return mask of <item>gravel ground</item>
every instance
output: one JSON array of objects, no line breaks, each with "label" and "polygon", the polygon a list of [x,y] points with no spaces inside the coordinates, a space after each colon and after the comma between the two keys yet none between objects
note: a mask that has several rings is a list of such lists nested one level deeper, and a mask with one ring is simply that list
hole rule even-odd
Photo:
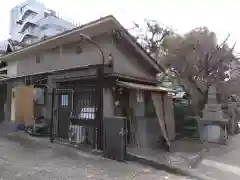
[{"label": "gravel ground", "polygon": [[33,138],[21,133],[18,133],[0,138],[0,180],[119,180],[158,180],[162,179],[175,180],[183,180],[188,178],[167,173],[167,172],[157,170],[134,163],[122,163],[102,158],[102,157],[82,152],[73,148],[55,144],[49,144],[47,139],[37,138]]}]

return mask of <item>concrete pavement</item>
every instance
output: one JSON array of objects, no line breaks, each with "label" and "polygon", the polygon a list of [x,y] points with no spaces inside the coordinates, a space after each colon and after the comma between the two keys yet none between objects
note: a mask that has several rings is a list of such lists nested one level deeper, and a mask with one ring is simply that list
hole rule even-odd
[{"label": "concrete pavement", "polygon": [[[132,162],[122,163],[106,159],[100,156],[82,152],[73,148],[56,144],[50,144],[48,138],[39,138],[31,137],[23,133],[12,133],[14,134],[0,138],[0,180],[72,180],[111,180],[115,179],[124,180],[128,180],[132,179],[139,180],[147,180],[145,179],[157,180],[161,179],[176,180],[191,179],[186,177],[180,176],[145,166]],[[213,145],[209,145],[209,151],[206,152],[202,160],[198,165],[196,169],[187,169],[190,173],[202,176],[192,176],[192,179],[223,180],[229,179],[234,180],[240,180],[240,135],[235,136],[230,138],[227,146]],[[172,153],[172,162],[178,161],[181,155],[175,152],[175,157]],[[178,167],[182,168],[184,166],[181,162]],[[186,166],[182,169],[186,170]]]},{"label": "concrete pavement", "polygon": [[164,171],[159,171],[155,169],[137,164],[133,163],[121,163],[103,158],[100,156],[84,153],[73,148],[68,147],[56,144],[49,144],[48,139],[28,137],[28,135],[20,133],[13,133],[15,134],[0,138],[0,180],[118,180],[128,180],[132,179],[137,180],[144,180],[148,179],[155,180],[163,179],[174,180],[179,180],[188,179],[188,178],[168,173]]},{"label": "concrete pavement", "polygon": [[206,154],[204,158],[196,170],[201,173],[205,173],[209,176],[216,179],[223,180],[228,179],[235,180],[239,180],[240,178],[240,155],[239,157],[240,149],[240,135],[234,135],[236,136],[229,137],[228,143],[225,147],[224,145],[212,147],[209,148],[209,152],[207,153]]},{"label": "concrete pavement", "polygon": [[[192,142],[188,142],[180,141],[175,143],[175,147],[171,153],[166,152],[150,150],[150,151],[147,150],[139,152],[135,151],[135,155],[136,155],[143,159],[148,160],[144,163],[160,169],[163,167],[177,171],[178,173],[187,175],[198,179],[215,180],[225,180],[229,179],[234,180],[240,180],[240,155],[239,157],[240,149],[240,135],[236,135],[229,138],[227,145],[210,144],[210,143],[201,144]],[[198,153],[203,151],[200,149],[208,149],[203,153]],[[192,164],[196,164],[196,167],[192,166]]]}]

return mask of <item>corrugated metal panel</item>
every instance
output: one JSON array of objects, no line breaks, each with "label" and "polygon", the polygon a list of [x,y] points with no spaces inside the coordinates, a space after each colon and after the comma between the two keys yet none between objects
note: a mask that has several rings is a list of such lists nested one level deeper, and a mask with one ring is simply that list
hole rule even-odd
[{"label": "corrugated metal panel", "polygon": [[140,84],[136,83],[121,81],[117,81],[117,84],[120,86],[132,89],[136,89],[149,91],[160,92],[176,92],[173,89],[162,87],[147,85]]}]

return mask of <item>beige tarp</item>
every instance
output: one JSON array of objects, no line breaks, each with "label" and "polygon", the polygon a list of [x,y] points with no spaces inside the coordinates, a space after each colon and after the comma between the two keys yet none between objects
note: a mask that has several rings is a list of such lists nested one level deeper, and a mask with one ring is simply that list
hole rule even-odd
[{"label": "beige tarp", "polygon": [[118,85],[124,87],[132,89],[143,90],[151,92],[151,94],[153,102],[159,122],[160,127],[163,135],[169,147],[170,147],[170,140],[174,140],[176,135],[175,134],[175,122],[173,112],[173,104],[172,99],[167,96],[168,92],[176,92],[173,90],[168,88],[155,86],[150,85],[146,85],[129,82],[121,81],[117,81]]},{"label": "beige tarp", "polygon": [[167,130],[166,128],[164,119],[165,119],[164,115],[163,102],[162,96],[161,94],[156,92],[152,92],[151,94],[153,102],[155,109],[159,122],[160,127],[162,132],[162,134],[164,137],[169,147],[170,147],[170,142],[168,137]]},{"label": "beige tarp", "polygon": [[170,141],[174,140],[176,136],[175,129],[175,121],[174,116],[173,101],[171,97],[169,97],[166,93],[162,96],[164,96],[164,106],[165,114],[164,112],[165,118],[164,117],[166,128],[166,129],[168,136],[168,137]]}]

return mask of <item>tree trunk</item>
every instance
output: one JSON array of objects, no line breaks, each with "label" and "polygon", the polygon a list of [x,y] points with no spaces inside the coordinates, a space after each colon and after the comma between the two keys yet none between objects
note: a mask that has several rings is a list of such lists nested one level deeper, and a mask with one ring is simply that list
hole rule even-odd
[{"label": "tree trunk", "polygon": [[183,77],[178,77],[177,79],[179,84],[183,85],[186,91],[189,95],[191,99],[191,104],[196,115],[201,117],[201,113],[207,102],[208,95],[208,91],[206,91],[203,93],[198,90],[190,81]]}]

